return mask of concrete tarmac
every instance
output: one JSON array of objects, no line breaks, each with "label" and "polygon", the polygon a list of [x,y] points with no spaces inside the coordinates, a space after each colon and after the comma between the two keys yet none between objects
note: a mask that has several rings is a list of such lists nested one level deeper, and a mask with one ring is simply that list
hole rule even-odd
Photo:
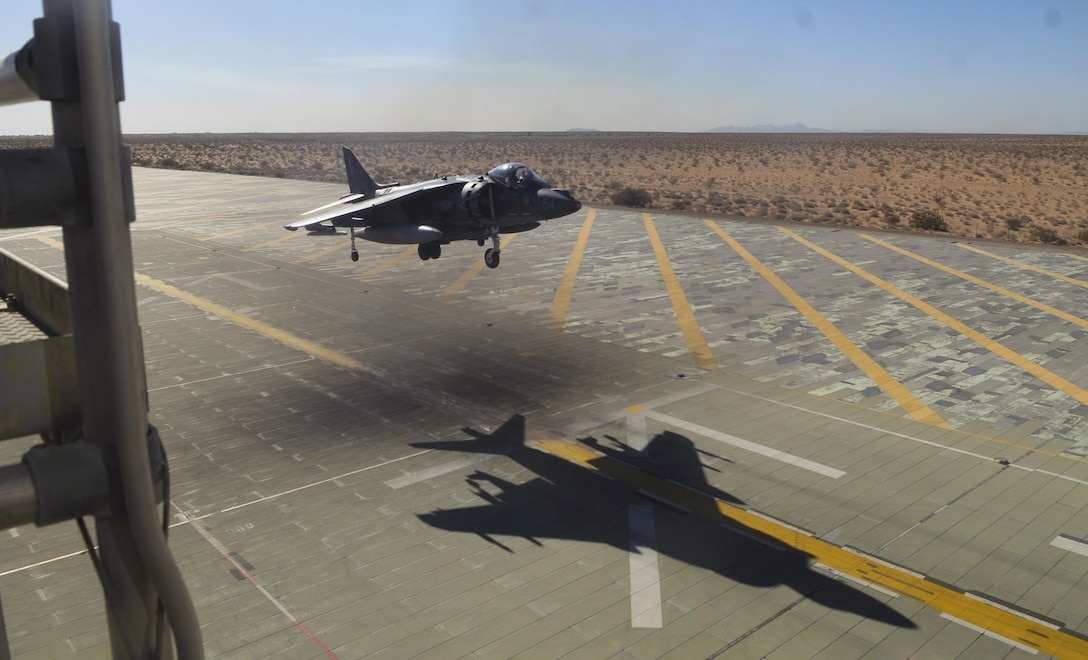
[{"label": "concrete tarmac", "polygon": [[[413,247],[359,243],[360,262],[350,262],[347,238],[284,232],[281,224],[346,192],[342,185],[136,168],[133,239],[152,419],[161,431],[172,466],[171,545],[197,605],[209,657],[632,657],[821,658],[1088,656],[1088,339],[1088,261],[1075,250],[851,229],[592,208],[506,240],[499,269],[482,268],[483,249],[468,241],[445,246],[440,260],[420,262]],[[14,529],[0,537],[0,594],[14,657],[109,656],[101,592],[75,525]],[[0,246],[64,278],[58,229],[0,232]],[[0,445],[4,462],[16,462],[32,439]]]}]

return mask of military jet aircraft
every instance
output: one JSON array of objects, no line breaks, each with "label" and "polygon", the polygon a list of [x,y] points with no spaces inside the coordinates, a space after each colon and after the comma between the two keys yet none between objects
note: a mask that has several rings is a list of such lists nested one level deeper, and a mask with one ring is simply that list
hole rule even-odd
[{"label": "military jet aircraft", "polygon": [[418,244],[418,256],[423,260],[440,258],[442,245],[458,240],[476,240],[481,247],[490,238],[493,246],[485,251],[484,259],[488,268],[498,267],[500,258],[500,234],[528,231],[537,228],[542,221],[566,216],[579,210],[582,204],[566,190],[553,188],[523,163],[509,163],[498,166],[485,175],[467,176],[447,176],[404,186],[398,183],[376,184],[349,148],[344,148],[343,153],[350,192],[337,201],[302,214],[309,217],[284,225],[290,232],[305,228],[314,233],[338,233],[337,227],[347,227],[351,242],[351,260],[358,261],[355,237],[380,243],[399,244]]}]

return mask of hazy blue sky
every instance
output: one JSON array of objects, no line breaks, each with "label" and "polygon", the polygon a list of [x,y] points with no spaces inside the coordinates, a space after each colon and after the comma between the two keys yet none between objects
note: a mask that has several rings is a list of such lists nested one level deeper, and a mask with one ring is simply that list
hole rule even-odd
[{"label": "hazy blue sky", "polygon": [[[194,132],[472,131],[563,130],[574,127],[643,131],[702,131],[719,125],[802,124],[838,130],[884,129],[971,132],[1088,132],[1088,2],[1013,0],[818,1],[808,2],[689,0],[602,2],[566,0],[385,0],[236,1],[232,0],[113,0],[114,18],[121,24],[127,97],[122,106],[122,128],[127,133]],[[42,6],[35,0],[5,0],[0,11],[0,51],[14,51],[28,39]],[[51,133],[48,105],[0,108],[0,134]]]}]

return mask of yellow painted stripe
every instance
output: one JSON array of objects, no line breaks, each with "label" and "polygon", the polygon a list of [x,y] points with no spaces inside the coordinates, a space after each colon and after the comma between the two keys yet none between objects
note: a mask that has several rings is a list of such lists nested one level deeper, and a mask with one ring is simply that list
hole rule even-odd
[{"label": "yellow painted stripe", "polygon": [[346,254],[350,253],[350,244],[336,241],[337,244],[325,249],[293,261],[292,264],[302,264],[328,255],[339,250],[343,250]]},{"label": "yellow painted stripe", "polygon": [[949,588],[918,575],[833,544],[794,528],[656,477],[630,466],[610,459],[585,447],[533,433],[530,446],[585,468],[602,474],[685,508],[716,523],[747,533],[751,531],[811,556],[815,562],[869,584],[873,584],[1010,641],[1059,658],[1088,658],[1088,642],[1061,629],[1056,629],[1027,617]]},{"label": "yellow painted stripe", "polygon": [[957,246],[985,256],[1011,264],[1023,269],[1035,272],[1085,288],[1088,288],[1088,282],[1080,280],[1058,273],[1051,271],[1014,259],[996,254],[965,243],[956,243]]},{"label": "yellow painted stripe", "polygon": [[277,222],[255,224],[229,231],[204,237],[208,240],[218,239],[232,236],[256,230],[274,227],[282,227],[284,221],[275,221]]},{"label": "yellow painted stripe", "polygon": [[951,428],[949,424],[897,380],[881,365],[856,345],[838,328],[798,294],[784,281],[728,234],[716,223],[710,220],[704,221],[784,297],[815,326],[848,358],[915,420],[945,428]]},{"label": "yellow painted stripe", "polygon": [[999,294],[1053,315],[1082,327],[1088,328],[1088,320],[1073,315],[1004,288],[922,256],[869,235],[859,233],[860,236],[886,248],[894,251],[937,269],[993,291]]},{"label": "yellow painted stripe", "polygon": [[[136,282],[179,300],[290,347],[335,365],[362,371],[373,372],[370,367],[353,358],[258,320],[254,319],[155,279],[136,273],[135,278]],[[41,242],[63,250],[63,243],[43,236]]]},{"label": "yellow painted stripe", "polygon": [[170,296],[290,347],[335,365],[362,371],[372,371],[369,367],[355,359],[311,341],[231,310],[223,306],[191,294],[171,285],[138,273],[134,276],[138,283]]},{"label": "yellow painted stripe", "polygon": [[590,208],[579,235],[555,295],[546,324],[549,329],[562,329],[565,322],[565,318],[570,309],[570,304],[574,285],[587,244],[596,213],[596,209]]},{"label": "yellow painted stripe", "polygon": [[[479,260],[445,290],[442,295],[452,295],[460,292],[487,266],[482,256]],[[505,249],[515,238],[518,234],[508,234],[502,240],[500,244],[500,251]]]},{"label": "yellow painted stripe", "polygon": [[418,256],[418,246],[412,245],[393,257],[389,258],[379,265],[372,268],[354,279],[361,281],[381,273],[404,260],[413,256]]},{"label": "yellow painted stripe", "polygon": [[801,237],[795,233],[783,227],[777,227],[780,231],[822,255],[920,310],[949,327],[966,336],[987,349],[1083,404],[1088,405],[1088,392],[1036,363],[995,341],[929,304]]},{"label": "yellow painted stripe", "polygon": [[643,213],[644,222],[656,256],[663,279],[670,297],[679,326],[689,351],[699,367],[710,370],[718,370],[719,367],[706,341],[689,302],[677,277],[649,213]]},{"label": "yellow painted stripe", "polygon": [[247,248],[247,250],[256,250],[261,249],[275,245],[279,243],[286,241],[294,237],[289,235],[285,235],[274,239],[266,241],[262,243]]}]

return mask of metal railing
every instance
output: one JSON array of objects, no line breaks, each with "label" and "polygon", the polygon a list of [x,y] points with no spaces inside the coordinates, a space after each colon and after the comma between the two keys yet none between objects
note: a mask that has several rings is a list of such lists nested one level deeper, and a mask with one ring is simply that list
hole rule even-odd
[{"label": "metal railing", "polygon": [[[0,227],[62,226],[68,287],[10,255],[0,254],[0,296],[47,335],[47,339],[0,346],[0,362],[22,361],[38,367],[20,372],[20,383],[0,383],[0,439],[41,433],[43,440],[24,455],[22,463],[0,467],[0,527],[78,520],[103,588],[113,657],[170,657],[175,647],[180,658],[203,658],[200,630],[193,604],[165,540],[169,471],[157,432],[148,423],[143,350],[138,322],[129,223],[134,220],[130,164],[121,140],[118,104],[124,97],[118,25],[112,21],[109,0],[43,0],[43,17],[34,21],[34,36],[24,47],[0,61],[0,105],[40,99],[51,103],[55,147],[0,152]],[[94,548],[81,517],[94,516],[98,548]],[[11,655],[0,618],[0,656]]]}]

